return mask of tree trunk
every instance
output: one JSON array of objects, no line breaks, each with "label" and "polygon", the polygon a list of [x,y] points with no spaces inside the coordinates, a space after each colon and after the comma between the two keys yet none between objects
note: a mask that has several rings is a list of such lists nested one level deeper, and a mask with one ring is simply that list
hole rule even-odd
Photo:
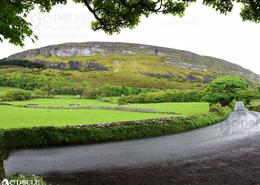
[{"label": "tree trunk", "polygon": [[0,181],[1,183],[3,179],[5,174],[3,162],[3,161],[0,157]]}]

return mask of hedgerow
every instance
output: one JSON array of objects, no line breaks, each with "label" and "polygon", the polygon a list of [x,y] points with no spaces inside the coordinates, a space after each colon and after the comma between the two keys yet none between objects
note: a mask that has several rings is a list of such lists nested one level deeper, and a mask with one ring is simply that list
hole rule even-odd
[{"label": "hedgerow", "polygon": [[8,152],[14,150],[24,148],[34,148],[52,146],[56,146],[78,144],[86,144],[121,140],[134,139],[164,135],[168,134],[172,134],[189,130],[202,127],[216,123],[226,118],[228,112],[226,109],[225,114],[208,113],[210,114],[192,116],[188,117],[176,117],[168,119],[165,119],[165,121],[156,120],[151,123],[137,124],[133,123],[128,125],[129,124],[120,124],[112,126],[100,126],[92,125],[84,126],[62,127],[43,127],[25,128],[4,130],[0,131],[1,149],[2,154],[8,155]]},{"label": "hedgerow", "polygon": [[183,91],[175,90],[166,90],[168,91],[149,92],[145,93],[141,93],[137,95],[132,95],[124,97],[119,98],[118,102],[119,104],[134,103],[151,103],[170,102],[200,102],[201,99],[204,95],[204,91],[202,90],[185,90],[187,91],[181,90]]}]

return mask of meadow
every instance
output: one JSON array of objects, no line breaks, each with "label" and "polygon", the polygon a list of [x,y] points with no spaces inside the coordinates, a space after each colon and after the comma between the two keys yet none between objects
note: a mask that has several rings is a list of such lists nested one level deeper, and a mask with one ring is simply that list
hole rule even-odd
[{"label": "meadow", "polygon": [[[34,108],[25,108],[23,107],[0,105],[0,128],[20,128],[25,127],[48,126],[62,126],[69,125],[92,124],[124,121],[149,119],[156,118],[178,116],[174,114],[154,113],[135,112],[112,110],[90,109],[68,109],[70,104],[79,104],[82,106],[105,106],[109,107],[114,106],[120,106],[117,104],[97,99],[78,99],[67,96],[60,96],[56,98],[41,98],[24,101],[19,101],[1,102],[13,105],[19,105],[36,104],[47,107],[50,106],[64,106],[64,109],[56,109]],[[136,104],[122,105],[123,107],[138,108],[152,109],[163,112],[175,112],[183,116],[205,113],[209,112],[209,107],[208,103],[199,102],[193,103],[163,103],[141,104]]]},{"label": "meadow", "polygon": [[71,125],[92,124],[103,123],[124,121],[135,120],[141,120],[155,118],[165,117],[169,117],[169,114],[156,114],[148,113],[132,112],[124,111],[88,109],[73,110],[69,109],[36,109],[19,107],[7,106],[0,106],[0,129],[17,128],[33,127],[42,126],[62,126]]},{"label": "meadow", "polygon": [[[179,114],[186,115],[205,113],[208,112],[209,108],[209,104],[205,102],[168,102],[166,103],[150,103],[121,105],[121,107],[140,108],[149,109],[153,109],[157,111],[166,112],[174,112]],[[19,101],[3,102],[1,103],[6,103],[14,105],[21,105],[36,104],[42,106],[63,106],[66,108],[68,108],[70,104],[80,104],[80,106],[109,106],[107,107],[115,106],[120,107],[115,101],[111,102],[103,101],[103,99],[82,99],[70,98],[66,98],[66,96],[60,96],[62,97],[52,98],[40,98],[29,100],[23,101]]]}]

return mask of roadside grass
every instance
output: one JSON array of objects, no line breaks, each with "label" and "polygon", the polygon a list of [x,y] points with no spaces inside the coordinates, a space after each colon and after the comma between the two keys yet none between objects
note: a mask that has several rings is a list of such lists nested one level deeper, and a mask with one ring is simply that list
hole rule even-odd
[{"label": "roadside grass", "polygon": [[141,120],[148,119],[165,117],[169,117],[169,114],[161,114],[147,113],[133,112],[110,110],[84,109],[77,110],[63,109],[35,109],[18,107],[8,106],[0,106],[0,129],[19,128],[37,127],[41,126],[45,127],[46,126],[53,126],[57,127],[71,125],[92,124],[112,122],[116,122],[134,120]]}]

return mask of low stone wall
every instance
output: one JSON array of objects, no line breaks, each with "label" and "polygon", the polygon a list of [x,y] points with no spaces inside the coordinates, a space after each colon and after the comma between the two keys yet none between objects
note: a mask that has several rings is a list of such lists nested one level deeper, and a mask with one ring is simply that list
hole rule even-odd
[{"label": "low stone wall", "polygon": [[46,109],[95,109],[112,110],[124,111],[137,112],[151,113],[166,114],[177,114],[176,112],[166,111],[158,111],[154,109],[138,108],[123,107],[115,106],[81,106],[77,104],[71,104],[68,106],[43,106],[36,104],[19,105],[15,105],[6,103],[0,103],[0,105],[14,106],[17,107],[33,108],[35,109],[39,108]]},{"label": "low stone wall", "polygon": [[172,122],[174,119],[174,117],[164,117],[162,118],[158,118],[142,120],[125,121],[119,122],[112,122],[97,124],[86,124],[80,125],[66,126],[66,128],[81,128],[90,127],[101,128],[114,126],[123,125],[129,125],[146,124],[161,124],[172,123]]},{"label": "low stone wall", "polygon": [[124,107],[114,106],[81,106],[78,104],[70,104],[69,107],[61,106],[44,106],[28,104],[28,105],[25,106],[28,108],[39,108],[56,109],[95,109],[112,110],[126,111],[135,112],[139,112],[152,113],[156,113],[173,114],[177,114],[174,112],[166,112],[158,111],[153,109],[137,108]]}]

